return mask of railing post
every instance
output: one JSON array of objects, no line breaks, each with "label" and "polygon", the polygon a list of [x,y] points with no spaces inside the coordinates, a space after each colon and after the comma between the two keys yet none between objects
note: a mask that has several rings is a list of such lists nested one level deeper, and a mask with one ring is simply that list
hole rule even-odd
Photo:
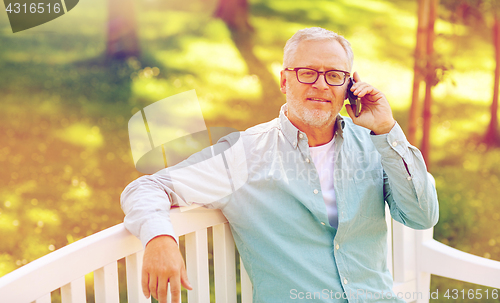
[{"label": "railing post", "polygon": [[393,248],[394,270],[394,282],[406,282],[415,279],[416,271],[416,267],[415,260],[416,262],[415,231],[398,222],[393,221]]},{"label": "railing post", "polygon": [[126,264],[127,288],[127,294],[129,302],[145,303],[149,303],[152,301],[145,297],[142,291],[142,285],[141,281],[142,277],[142,266],[143,262],[144,250],[143,250],[131,255],[130,255],[125,258]]},{"label": "railing post", "polygon": [[425,242],[433,240],[433,228],[429,229],[416,231],[416,238],[415,236],[416,244],[416,268],[417,272],[416,275],[417,293],[422,294],[422,296],[415,302],[420,303],[427,303],[429,302],[431,274],[422,270],[422,263],[427,261],[423,258],[424,254],[422,252],[422,247]]},{"label": "railing post", "polygon": [[62,303],[86,303],[86,295],[85,280],[85,276],[82,277],[67,284],[61,287],[61,299]]},{"label": "railing post", "polygon": [[241,302],[244,303],[252,303],[253,301],[253,288],[250,279],[242,261],[240,257],[240,271],[241,291]]},{"label": "railing post", "polygon": [[236,279],[235,256],[235,248],[233,239],[228,222],[223,224],[219,224],[213,227],[214,262],[215,291],[216,303],[232,303],[236,302]]},{"label": "railing post", "polygon": [[193,288],[194,289],[188,292],[188,302],[193,303],[210,303],[209,275],[208,256],[208,242],[207,229],[203,229],[193,233],[185,234],[186,260],[187,274]]},{"label": "railing post", "polygon": [[117,262],[115,261],[101,268],[94,271],[94,279],[95,299],[96,303],[119,303],[119,294],[118,277],[118,273]]}]

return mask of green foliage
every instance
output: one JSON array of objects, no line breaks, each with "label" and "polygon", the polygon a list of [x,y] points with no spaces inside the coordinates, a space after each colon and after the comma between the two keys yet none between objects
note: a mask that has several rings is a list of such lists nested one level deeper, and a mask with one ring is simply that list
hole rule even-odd
[{"label": "green foliage", "polygon": [[458,174],[456,166],[445,165],[434,172],[436,180],[440,204],[440,222],[435,229],[435,238],[444,243],[464,251],[487,258],[500,259],[500,247],[496,244],[500,242],[500,230],[492,228],[492,222],[498,222],[500,218],[498,210],[498,197],[500,195],[499,162],[500,151],[496,150],[488,151],[469,144],[464,152],[462,166]]}]

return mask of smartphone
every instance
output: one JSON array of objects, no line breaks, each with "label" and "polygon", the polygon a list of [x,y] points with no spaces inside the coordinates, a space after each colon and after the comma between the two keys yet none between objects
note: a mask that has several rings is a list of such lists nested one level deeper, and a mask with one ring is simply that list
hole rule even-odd
[{"label": "smartphone", "polygon": [[360,113],[361,105],[361,103],[360,98],[351,91],[351,88],[352,86],[355,82],[351,76],[349,79],[346,95],[346,99],[348,99],[352,109],[353,109],[355,116],[358,117]]}]

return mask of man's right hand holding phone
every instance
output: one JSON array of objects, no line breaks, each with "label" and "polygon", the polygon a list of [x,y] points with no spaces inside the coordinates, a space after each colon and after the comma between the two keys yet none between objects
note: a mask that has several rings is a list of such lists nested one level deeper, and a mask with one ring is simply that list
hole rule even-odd
[{"label": "man's right hand holding phone", "polygon": [[388,101],[382,92],[366,82],[362,82],[357,72],[354,72],[353,77],[354,83],[350,89],[355,95],[359,97],[362,105],[360,113],[357,118],[350,104],[346,104],[346,109],[349,115],[355,124],[371,130],[377,135],[388,133],[396,123],[392,115],[392,111]]}]

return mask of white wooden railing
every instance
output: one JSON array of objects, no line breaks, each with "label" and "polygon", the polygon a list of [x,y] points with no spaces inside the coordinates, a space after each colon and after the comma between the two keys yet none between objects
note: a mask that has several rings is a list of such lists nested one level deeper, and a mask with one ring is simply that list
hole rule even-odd
[{"label": "white wooden railing", "polygon": [[[391,219],[387,208],[386,213],[392,232],[392,258],[394,286],[393,290],[396,294],[402,293],[406,302],[429,303],[429,295],[431,274],[475,284],[496,288],[500,288],[500,262],[480,257],[460,251],[437,241],[433,239],[433,229],[421,230],[413,230]],[[443,298],[443,294],[438,298]]]},{"label": "white wooden railing", "polygon": [[[86,302],[85,274],[94,272],[94,294],[96,303],[119,303],[118,270],[117,261],[125,257],[127,282],[127,298],[130,303],[139,303],[152,302],[142,295],[140,276],[142,265],[143,247],[140,241],[126,230],[122,223],[71,244],[30,263],[0,278],[0,302],[11,303],[21,303],[26,302],[51,303],[51,292],[60,288],[62,303],[81,303]],[[230,229],[226,219],[220,211],[201,208],[189,211],[181,211],[175,208],[171,212],[171,219],[177,235],[185,237],[186,259],[186,268],[193,290],[188,292],[188,302],[210,303],[207,228],[212,226],[213,238],[213,251],[215,290],[216,302],[229,303],[237,303],[236,281],[235,248]],[[242,303],[252,303],[252,287],[241,261],[241,291]]]},{"label": "white wooden railing", "polygon": [[[152,302],[142,295],[140,279],[143,253],[141,242],[127,231],[122,223],[71,244],[26,265],[0,278],[0,301],[7,303],[51,303],[51,292],[60,289],[62,303],[86,303],[85,275],[94,272],[94,294],[96,303],[119,303],[118,269],[117,261],[125,257],[128,302],[133,303]],[[388,241],[389,248],[388,263],[394,278],[394,293],[399,294],[409,302],[428,302],[431,274],[496,288],[500,288],[500,262],[486,259],[462,252],[438,242],[432,238],[432,229],[420,231],[410,229],[395,221],[386,213],[389,234]],[[216,303],[237,303],[235,247],[229,226],[226,219],[219,210],[198,208],[187,211],[172,210],[171,219],[177,235],[185,237],[187,273],[194,290],[188,292],[188,303],[210,303],[209,272],[209,260],[207,228],[212,226],[215,293]],[[241,275],[241,303],[252,303],[252,287],[249,279],[240,261]]]}]

